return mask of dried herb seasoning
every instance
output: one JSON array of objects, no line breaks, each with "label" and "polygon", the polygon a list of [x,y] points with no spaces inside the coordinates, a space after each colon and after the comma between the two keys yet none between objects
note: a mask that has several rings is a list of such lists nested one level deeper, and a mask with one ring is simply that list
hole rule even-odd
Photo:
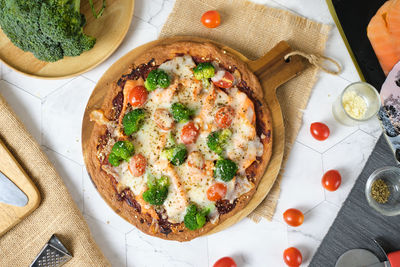
[{"label": "dried herb seasoning", "polygon": [[373,199],[377,202],[381,204],[383,204],[387,203],[390,195],[390,191],[388,186],[386,182],[382,179],[378,179],[374,181],[371,188],[371,195]]}]

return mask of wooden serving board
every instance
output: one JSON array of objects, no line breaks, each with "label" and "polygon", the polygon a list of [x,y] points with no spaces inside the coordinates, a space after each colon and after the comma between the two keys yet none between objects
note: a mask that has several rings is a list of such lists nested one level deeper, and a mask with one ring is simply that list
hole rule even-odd
[{"label": "wooden serving board", "polygon": [[18,207],[6,204],[0,202],[0,237],[11,228],[22,220],[32,212],[39,206],[40,202],[40,195],[38,190],[31,180],[10,152],[6,147],[4,143],[0,139],[0,171],[8,178],[26,194],[28,198],[28,202],[26,206],[22,207]]},{"label": "wooden serving board", "polygon": [[[95,46],[89,51],[83,53],[77,57],[67,57],[54,63],[44,62],[37,59],[29,52],[25,52],[19,48],[13,45],[6,35],[0,30],[0,60],[13,69],[26,75],[38,78],[47,79],[57,79],[66,78],[78,75],[95,67],[108,58],[118,47],[123,40],[131,24],[134,8],[134,0],[106,0],[106,8],[102,16],[96,20],[93,16],[88,0],[82,1],[81,12],[86,16],[87,23],[83,30],[88,35],[96,37],[97,40]],[[94,0],[95,7],[99,10],[102,0]]]},{"label": "wooden serving board", "polygon": [[93,129],[94,123],[90,121],[89,115],[93,110],[101,108],[104,99],[111,83],[119,79],[134,59],[141,55],[147,50],[155,46],[169,44],[180,41],[207,42],[214,44],[227,52],[234,55],[246,63],[250,69],[257,75],[263,88],[265,100],[272,114],[273,134],[273,145],[272,156],[266,171],[259,184],[256,192],[246,207],[220,224],[207,234],[215,233],[224,229],[238,222],[249,214],[260,204],[270,191],[279,173],[283,157],[285,142],[285,131],[281,108],[276,95],[276,89],[282,84],[286,82],[304,70],[307,67],[301,57],[295,56],[291,57],[289,61],[284,61],[284,56],[292,51],[287,42],[282,41],[262,57],[254,61],[251,61],[239,52],[231,48],[215,42],[203,38],[183,36],[179,36],[166,39],[162,39],[151,42],[134,49],[121,58],[110,67],[104,74],[97,84],[88,102],[84,115],[82,127],[82,146],[85,163],[88,167],[89,154],[88,149],[90,137]]}]

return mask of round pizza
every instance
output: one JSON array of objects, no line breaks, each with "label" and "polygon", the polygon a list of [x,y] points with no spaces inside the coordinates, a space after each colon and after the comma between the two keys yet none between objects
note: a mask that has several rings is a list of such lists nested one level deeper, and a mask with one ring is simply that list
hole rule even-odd
[{"label": "round pizza", "polygon": [[88,170],[92,180],[105,201],[121,216],[147,234],[170,240],[187,241],[204,234],[246,206],[255,192],[270,159],[272,148],[272,128],[270,112],[263,98],[263,92],[258,80],[245,63],[211,43],[177,42],[172,44],[155,46],[135,59],[118,81],[110,84],[101,109],[90,112],[90,119],[95,122],[88,148]]}]

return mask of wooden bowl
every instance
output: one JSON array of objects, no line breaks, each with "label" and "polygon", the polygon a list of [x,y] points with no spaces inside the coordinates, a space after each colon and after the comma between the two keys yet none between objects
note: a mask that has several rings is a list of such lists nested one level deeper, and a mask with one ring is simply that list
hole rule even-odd
[{"label": "wooden bowl", "polygon": [[[266,171],[259,184],[256,192],[246,207],[211,230],[208,234],[216,233],[238,222],[251,213],[264,199],[271,189],[279,173],[283,158],[285,143],[285,131],[281,108],[276,95],[276,91],[277,87],[291,79],[304,70],[306,66],[301,58],[297,56],[290,57],[290,61],[284,61],[284,56],[292,51],[288,43],[282,41],[262,57],[254,61],[251,61],[239,52],[231,48],[210,40],[196,37],[179,36],[166,39],[157,40],[143,45],[134,49],[121,58],[116,62],[105,72],[93,91],[85,110],[82,126],[82,147],[83,155],[86,166],[89,166],[90,157],[88,148],[90,143],[94,122],[91,122],[89,116],[92,110],[100,109],[111,83],[119,79],[120,77],[131,63],[136,58],[154,46],[169,44],[179,41],[203,42],[209,42],[244,61],[248,66],[258,77],[263,88],[265,101],[271,111],[273,128],[273,145],[272,156]],[[110,207],[113,208],[107,200],[105,200]]]},{"label": "wooden bowl", "polygon": [[[97,19],[94,18],[88,1],[82,1],[81,12],[86,16],[87,23],[83,31],[88,35],[96,37],[97,40],[95,46],[89,51],[83,53],[79,56],[75,57],[66,57],[63,59],[52,63],[40,61],[34,57],[32,53],[23,51],[14,45],[0,29],[0,60],[8,66],[17,71],[26,75],[38,78],[47,79],[58,79],[76,76],[93,68],[108,58],[118,47],[124,38],[130,26],[133,15],[134,7],[134,0],[106,0],[106,8],[102,16]],[[102,0],[94,0],[95,7],[101,6]]]}]

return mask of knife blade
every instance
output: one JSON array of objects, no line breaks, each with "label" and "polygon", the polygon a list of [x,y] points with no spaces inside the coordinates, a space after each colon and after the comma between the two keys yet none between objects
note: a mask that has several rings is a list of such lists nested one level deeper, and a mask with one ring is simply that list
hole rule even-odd
[{"label": "knife blade", "polygon": [[0,171],[0,202],[2,202],[11,205],[21,207],[25,206],[28,202],[28,198],[24,192],[20,189],[7,177]]}]

